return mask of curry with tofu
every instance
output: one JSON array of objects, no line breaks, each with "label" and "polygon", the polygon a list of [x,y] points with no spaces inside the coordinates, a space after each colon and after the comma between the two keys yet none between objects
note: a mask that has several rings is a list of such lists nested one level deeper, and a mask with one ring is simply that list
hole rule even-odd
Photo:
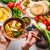
[{"label": "curry with tofu", "polygon": [[15,38],[19,37],[19,35],[23,34],[24,28],[23,30],[23,25],[20,21],[16,20],[11,20],[5,24],[5,28],[6,34],[9,38]]}]

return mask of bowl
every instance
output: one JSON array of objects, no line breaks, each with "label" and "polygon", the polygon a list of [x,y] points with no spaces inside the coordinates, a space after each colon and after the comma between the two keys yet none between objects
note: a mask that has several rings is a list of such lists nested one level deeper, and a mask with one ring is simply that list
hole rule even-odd
[{"label": "bowl", "polygon": [[18,36],[20,37],[14,38],[10,38],[6,33],[5,26],[8,22],[12,20],[17,20],[15,21],[19,20],[17,21],[21,22],[23,30],[25,30],[25,24],[23,20],[19,18],[10,18],[6,20],[3,25],[5,33],[2,34],[9,40],[17,40],[23,38],[21,36],[23,33],[20,35]]},{"label": "bowl", "polygon": [[26,17],[24,17],[21,19],[25,22],[26,26],[26,27],[30,25],[31,21],[30,18]]},{"label": "bowl", "polygon": [[[9,15],[7,15],[3,9],[1,10],[9,17],[5,19],[7,20],[9,18],[13,17],[12,16],[12,11],[11,10],[7,5],[0,3],[0,8],[3,8],[7,9],[8,12],[9,10]],[[4,19],[4,21],[0,21],[1,24],[2,22],[2,25],[5,21]]]}]

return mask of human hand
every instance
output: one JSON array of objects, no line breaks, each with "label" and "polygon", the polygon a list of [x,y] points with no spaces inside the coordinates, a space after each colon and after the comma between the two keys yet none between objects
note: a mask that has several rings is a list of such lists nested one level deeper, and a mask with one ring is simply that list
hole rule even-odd
[{"label": "human hand", "polygon": [[0,26],[0,50],[6,50],[10,42],[9,40],[4,37],[3,33],[5,33],[3,27]]},{"label": "human hand", "polygon": [[35,32],[31,31],[30,31],[28,35],[29,36],[25,35],[27,36],[26,40],[27,39],[23,44],[22,46],[22,50],[29,50],[30,47],[36,42],[36,38],[32,36],[34,35],[38,36],[37,35]]}]

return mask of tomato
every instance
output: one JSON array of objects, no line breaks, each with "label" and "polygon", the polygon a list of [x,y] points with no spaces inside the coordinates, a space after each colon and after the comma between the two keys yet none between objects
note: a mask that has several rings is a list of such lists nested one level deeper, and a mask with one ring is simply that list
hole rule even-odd
[{"label": "tomato", "polygon": [[39,19],[43,19],[43,16],[39,16]]},{"label": "tomato", "polygon": [[23,16],[25,13],[26,15],[26,10],[24,8],[22,11]]},{"label": "tomato", "polygon": [[47,28],[50,32],[50,26],[49,26]]},{"label": "tomato", "polygon": [[24,0],[21,1],[23,2]]},{"label": "tomato", "polygon": [[39,16],[39,19],[43,20],[42,21],[46,20],[43,16]]},{"label": "tomato", "polygon": [[20,10],[22,10],[22,8],[19,2],[18,4],[17,2],[16,7]]},{"label": "tomato", "polygon": [[39,21],[39,20],[38,16],[33,19],[37,22]]},{"label": "tomato", "polygon": [[45,21],[47,19],[44,18],[41,20]]},{"label": "tomato", "polygon": [[50,24],[46,21],[48,20],[44,20],[43,23],[47,26]]},{"label": "tomato", "polygon": [[15,3],[11,2],[10,2],[6,5],[11,9],[14,7]]}]

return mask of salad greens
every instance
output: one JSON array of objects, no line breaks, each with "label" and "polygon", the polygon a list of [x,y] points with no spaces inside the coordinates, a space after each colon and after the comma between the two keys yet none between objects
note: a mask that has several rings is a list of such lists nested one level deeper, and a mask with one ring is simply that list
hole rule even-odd
[{"label": "salad greens", "polygon": [[16,2],[16,0],[0,0],[2,2],[6,4],[6,3],[11,2]]},{"label": "salad greens", "polygon": [[15,18],[13,17],[21,18],[21,10],[18,10],[17,6],[16,8],[15,6],[12,10],[12,17]]}]

